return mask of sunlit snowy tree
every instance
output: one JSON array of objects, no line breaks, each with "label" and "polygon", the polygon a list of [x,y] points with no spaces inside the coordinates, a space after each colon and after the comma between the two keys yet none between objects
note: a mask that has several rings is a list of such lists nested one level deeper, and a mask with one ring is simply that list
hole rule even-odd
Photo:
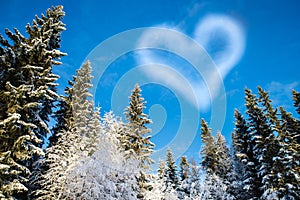
[{"label": "sunlit snowy tree", "polygon": [[150,140],[151,136],[147,135],[152,131],[146,126],[153,122],[149,118],[143,111],[146,103],[141,95],[141,91],[140,87],[136,84],[129,99],[129,106],[126,108],[125,115],[128,122],[126,125],[128,129],[124,137],[121,141],[123,147],[128,156],[133,156],[137,158],[140,162],[140,166],[145,169],[150,169],[150,164],[153,164],[154,162],[150,157],[153,151],[154,145]]},{"label": "sunlit snowy tree", "polygon": [[58,199],[68,197],[67,188],[66,181],[69,175],[81,160],[96,151],[95,147],[99,144],[98,140],[101,128],[100,125],[100,117],[99,110],[95,110],[93,107],[93,101],[90,99],[91,95],[88,91],[91,86],[91,68],[89,62],[87,62],[77,71],[72,84],[72,88],[67,89],[68,96],[64,99],[71,104],[63,107],[62,106],[60,112],[62,116],[69,116],[63,120],[68,124],[62,124],[58,123],[61,128],[58,132],[54,132],[56,142],[48,147],[45,151],[45,157],[40,159],[35,165],[34,177],[32,178],[31,183],[33,188],[31,194],[30,193],[31,198],[48,199]]},{"label": "sunlit snowy tree", "polygon": [[122,129],[123,123],[119,120],[110,112],[104,115],[101,125],[101,129],[99,133],[99,142],[95,152],[90,156],[85,157],[87,158],[82,158],[76,166],[67,177],[67,190],[68,198],[75,199],[136,199],[138,184],[136,178],[139,174],[138,161],[133,158],[125,159],[125,154],[120,150],[117,137],[118,131]]},{"label": "sunlit snowy tree", "polygon": [[16,29],[12,32],[6,28],[6,35],[13,44],[0,35],[0,77],[1,81],[0,88],[0,131],[1,135],[0,158],[1,166],[0,196],[8,198],[26,199],[28,190],[27,181],[30,176],[33,162],[42,154],[43,139],[49,131],[48,123],[54,104],[58,97],[56,93],[56,81],[59,76],[52,73],[52,66],[61,64],[59,61],[60,57],[66,55],[59,51],[60,45],[60,36],[65,27],[62,21],[64,14],[61,5],[47,10],[45,14],[40,17],[36,16],[31,25],[27,23],[26,30],[28,37],[24,36]]},{"label": "sunlit snowy tree", "polygon": [[299,126],[297,130],[297,121],[288,113],[282,108],[280,108],[281,116],[280,121],[283,123],[278,123],[275,128],[278,134],[276,138],[278,145],[279,150],[275,153],[273,158],[274,162],[272,166],[271,172],[269,176],[271,180],[268,188],[264,191],[263,198],[268,199],[297,199],[300,195],[300,189],[299,185],[300,179],[300,168],[299,161],[300,157],[299,154],[300,150],[299,145],[296,140],[297,131],[299,132]]},{"label": "sunlit snowy tree", "polygon": [[217,165],[218,165],[218,169],[216,173],[220,178],[229,183],[231,182],[230,179],[233,168],[232,164],[232,160],[227,143],[224,136],[220,133],[222,132],[218,132],[217,135],[216,142],[218,158]]},{"label": "sunlit snowy tree", "polygon": [[212,174],[217,172],[218,168],[218,160],[219,160],[217,152],[217,148],[214,137],[212,135],[211,130],[208,126],[204,119],[202,119],[201,124],[201,137],[203,145],[202,146],[201,152],[202,156],[202,160],[201,164],[204,170],[206,170],[208,174]]},{"label": "sunlit snowy tree", "polygon": [[148,170],[150,170],[150,165],[155,162],[149,157],[152,155],[154,144],[150,141],[151,137],[149,134],[152,131],[146,126],[152,123],[148,117],[143,111],[146,103],[141,95],[141,91],[140,87],[136,84],[129,98],[129,105],[126,109],[125,114],[127,121],[125,132],[120,135],[120,139],[121,145],[125,153],[127,158],[133,157],[139,161],[139,167],[142,169],[138,178],[139,179],[140,189],[139,198],[143,198],[143,191],[151,189],[148,183],[147,179],[149,179]]},{"label": "sunlit snowy tree", "polygon": [[190,166],[189,164],[186,156],[182,156],[180,160],[179,168],[180,185],[178,191],[179,191],[179,195],[182,199],[184,196],[188,196],[190,193],[190,178],[191,174],[190,170]]}]

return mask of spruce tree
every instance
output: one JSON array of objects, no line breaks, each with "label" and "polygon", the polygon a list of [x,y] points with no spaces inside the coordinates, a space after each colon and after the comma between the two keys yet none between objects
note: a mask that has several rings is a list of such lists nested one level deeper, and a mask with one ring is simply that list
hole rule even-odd
[{"label": "spruce tree", "polygon": [[274,109],[272,105],[271,106],[272,101],[269,97],[269,94],[260,87],[258,87],[259,96],[258,101],[261,102],[262,108],[264,112],[265,117],[268,128],[264,130],[264,131],[268,133],[268,135],[264,134],[264,138],[265,137],[263,141],[265,148],[263,153],[264,157],[263,161],[260,161],[262,166],[260,167],[261,172],[263,185],[261,189],[264,192],[271,189],[272,190],[274,181],[271,181],[272,177],[276,176],[273,171],[272,169],[274,165],[274,155],[278,155],[278,152],[280,148],[279,143],[276,137],[275,138],[275,133],[278,133],[278,127],[280,123],[277,116],[278,115],[277,110],[278,109]]},{"label": "spruce tree", "polygon": [[91,68],[89,62],[86,62],[80,69],[76,71],[76,75],[73,79],[72,87],[65,90],[68,94],[65,102],[71,102],[62,108],[59,112],[63,116],[69,116],[63,120],[67,124],[59,124],[55,127],[59,127],[55,133],[55,143],[50,145],[45,151],[45,157],[36,162],[35,167],[34,176],[31,181],[33,188],[30,195],[31,198],[40,199],[55,199],[68,198],[67,185],[68,176],[76,166],[80,160],[92,155],[96,151],[97,135],[99,139],[100,129],[100,118],[99,111],[93,109],[93,101],[90,99],[91,95],[88,91],[91,86]]},{"label": "spruce tree", "polygon": [[[179,169],[180,185],[178,190],[180,199],[183,199],[186,195],[186,197],[190,195],[191,191],[191,187],[192,181],[191,177],[190,164],[189,164],[186,156],[182,156],[180,160]],[[194,183],[195,185],[195,182]]]},{"label": "spruce tree", "polygon": [[218,132],[217,135],[216,141],[218,158],[218,170],[216,173],[217,175],[225,181],[229,183],[231,182],[230,179],[232,171],[233,166],[232,165],[232,160],[225,138],[221,133],[222,132]]},{"label": "spruce tree", "polygon": [[160,179],[164,179],[166,171],[166,164],[163,160],[159,160],[159,166],[157,171],[158,173],[158,178]]},{"label": "spruce tree", "polygon": [[256,172],[255,165],[258,163],[254,157],[253,147],[254,145],[251,139],[250,130],[248,124],[241,113],[236,109],[234,114],[235,120],[235,126],[234,131],[232,135],[233,149],[234,153],[233,157],[234,165],[234,169],[237,175],[237,179],[234,186],[236,192],[235,193],[238,199],[246,200],[250,199],[255,196],[255,193],[257,189],[255,183]]},{"label": "spruce tree", "polygon": [[[254,145],[253,147],[253,151],[256,162],[255,166],[257,173],[255,180],[254,185],[258,187],[255,193],[253,198],[259,198],[265,190],[269,187],[270,181],[268,174],[270,171],[273,163],[274,147],[274,131],[271,127],[271,123],[268,117],[265,113],[263,108],[259,106],[258,99],[249,89],[245,89],[245,94],[247,113],[249,117],[248,119],[250,128],[250,134]],[[262,93],[260,98],[263,98]]]},{"label": "spruce tree", "polygon": [[136,177],[139,174],[138,161],[132,158],[126,160],[124,152],[119,147],[117,136],[119,130],[123,128],[123,122],[111,112],[107,112],[101,119],[101,122],[99,130],[99,135],[98,137],[100,141],[95,146],[95,151],[92,155],[81,158],[74,168],[71,171],[67,178],[67,187],[68,199],[136,199],[138,185]]},{"label": "spruce tree", "polygon": [[58,98],[57,110],[54,112],[53,117],[56,122],[51,131],[53,133],[52,134],[49,139],[49,145],[55,145],[61,132],[66,131],[70,129],[73,118],[73,113],[71,105],[72,97],[72,87],[74,83],[70,80],[69,83],[70,87],[67,86],[65,89],[65,95],[61,95],[59,99]]},{"label": "spruce tree", "polygon": [[4,37],[0,35],[0,72],[1,76],[0,93],[0,130],[1,134],[0,159],[1,165],[5,166],[3,170],[0,170],[1,175],[0,188],[2,197],[24,199],[27,195],[28,187],[27,183],[31,173],[33,163],[42,153],[43,138],[50,132],[48,127],[49,117],[52,113],[52,109],[58,97],[56,93],[56,81],[59,76],[52,73],[52,66],[61,64],[59,61],[60,57],[66,55],[59,51],[60,45],[60,33],[65,30],[65,26],[61,21],[64,15],[61,5],[47,10],[45,15],[40,18],[36,16],[31,25],[27,23],[26,30],[28,37],[23,36],[17,29],[14,29],[14,33],[6,28],[6,35],[14,44],[10,44]]},{"label": "spruce tree", "polygon": [[188,178],[189,174],[190,174],[189,171],[189,164],[186,156],[182,156],[180,160],[180,165],[179,163],[180,170],[179,175],[180,173],[180,180],[183,181]]},{"label": "spruce tree", "polygon": [[173,154],[170,148],[169,147],[167,151],[166,162],[165,180],[165,181],[167,192],[169,189],[169,191],[173,189],[177,190],[179,185],[179,181],[177,171],[177,167],[174,159]]},{"label": "spruce tree", "polygon": [[141,91],[140,87],[136,84],[129,99],[129,106],[126,108],[125,115],[128,122],[126,125],[127,129],[127,133],[121,142],[124,149],[128,156],[133,156],[137,158],[140,162],[140,167],[144,169],[150,169],[150,164],[153,164],[154,162],[150,157],[153,151],[154,145],[150,140],[151,136],[147,135],[152,131],[146,126],[153,122],[149,118],[143,111],[146,103],[141,95]]},{"label": "spruce tree", "polygon": [[294,105],[298,114],[300,115],[300,93],[294,90],[292,92],[293,95]]},{"label": "spruce tree", "polygon": [[189,184],[188,189],[189,192],[187,192],[191,194],[187,195],[191,198],[192,197],[194,197],[194,199],[198,199],[197,198],[200,192],[201,188],[201,183],[202,181],[205,182],[204,180],[201,180],[203,174],[200,174],[203,172],[200,166],[198,166],[196,161],[193,159],[192,158],[189,162],[190,169],[189,167],[190,174],[189,178],[187,182]]},{"label": "spruce tree", "polygon": [[139,178],[137,177],[139,183],[140,189],[139,193],[138,198],[143,198],[143,193],[147,190],[151,190],[151,187],[149,183],[149,177],[148,170],[150,170],[150,165],[154,163],[154,162],[150,157],[153,152],[154,144],[150,141],[151,137],[150,135],[146,135],[152,131],[146,126],[152,123],[148,117],[143,111],[146,103],[141,95],[141,91],[140,87],[136,84],[129,98],[129,106],[126,108],[125,115],[128,122],[125,126],[125,131],[121,132],[120,136],[119,136],[121,144],[127,158],[128,159],[132,157],[139,161],[139,166],[141,169]]},{"label": "spruce tree", "polygon": [[276,138],[278,142],[279,148],[278,152],[274,158],[274,163],[272,168],[273,176],[271,176],[272,182],[272,188],[265,192],[265,197],[272,197],[282,199],[297,199],[300,195],[300,189],[299,185],[300,179],[300,166],[299,162],[300,158],[299,154],[300,150],[300,146],[295,136],[299,136],[300,130],[296,119],[295,119],[281,107],[280,109],[281,115],[281,124],[277,126],[278,137]]},{"label": "spruce tree", "polygon": [[201,152],[202,156],[202,161],[201,163],[204,170],[209,174],[213,174],[217,172],[218,168],[218,160],[219,160],[217,152],[217,147],[215,143],[215,140],[211,133],[211,129],[208,126],[204,119],[202,119],[201,124],[201,130],[202,148]]}]

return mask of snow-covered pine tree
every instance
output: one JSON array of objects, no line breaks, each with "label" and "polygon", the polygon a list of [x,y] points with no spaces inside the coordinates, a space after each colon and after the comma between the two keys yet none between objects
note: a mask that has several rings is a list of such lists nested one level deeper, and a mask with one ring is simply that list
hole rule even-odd
[{"label": "snow-covered pine tree", "polygon": [[[300,116],[300,92],[298,92],[295,90],[292,91],[293,96],[294,106],[296,110],[296,111]],[[299,145],[300,143],[300,135],[299,131],[297,132],[299,133],[296,140]],[[297,119],[298,123],[297,127],[300,127],[300,120],[299,118]]]},{"label": "snow-covered pine tree", "polygon": [[233,195],[233,197],[236,193],[235,192],[235,188],[234,184],[237,178],[237,175],[233,169],[233,163],[232,154],[231,156],[225,137],[220,133],[222,132],[218,132],[217,135],[216,141],[218,158],[218,170],[216,173],[224,183],[227,187],[227,193]]},{"label": "snow-covered pine tree", "polygon": [[186,156],[182,156],[180,160],[180,165],[179,163],[180,170],[179,175],[180,173],[180,181],[185,181],[183,180],[187,179],[190,174],[189,169],[189,164]]},{"label": "snow-covered pine tree", "polygon": [[101,129],[99,133],[99,142],[96,147],[96,151],[92,155],[85,158],[81,158],[77,165],[71,172],[67,178],[68,194],[68,198],[73,199],[136,199],[138,184],[136,178],[139,174],[138,161],[133,158],[126,159],[123,151],[119,147],[117,135],[123,128],[123,123],[119,118],[115,117],[113,113],[110,112],[105,114],[101,121]]},{"label": "snow-covered pine tree", "polygon": [[203,171],[202,169],[201,171],[201,166],[197,165],[197,162],[193,159],[192,158],[189,162],[190,170],[189,168],[190,173],[189,178],[186,182],[189,184],[189,188],[188,190],[190,191],[190,195],[186,196],[188,197],[187,199],[191,198],[192,199],[199,199],[196,197],[199,197],[201,189],[201,183],[204,183],[205,185],[205,180],[202,178],[204,178],[202,173]]},{"label": "snow-covered pine tree", "polygon": [[161,160],[159,160],[159,164],[157,172],[158,172],[158,178],[160,179],[164,179],[165,177],[166,169],[166,165],[165,161]]},{"label": "snow-covered pine tree", "polygon": [[246,200],[250,199],[255,196],[256,188],[254,184],[254,180],[256,176],[256,171],[255,167],[256,161],[254,157],[253,149],[253,145],[248,124],[241,113],[236,109],[234,113],[235,121],[235,126],[234,131],[232,135],[233,149],[233,153],[234,169],[236,176],[236,180],[233,185],[237,199]]},{"label": "snow-covered pine tree", "polygon": [[215,173],[228,184],[232,182],[230,179],[233,168],[232,160],[227,143],[224,136],[220,133],[222,132],[218,132],[217,135],[216,142],[218,158],[217,164],[218,162],[218,171]]},{"label": "snow-covered pine tree", "polygon": [[[69,81],[70,87],[66,87],[65,92],[65,96],[61,95],[58,105],[58,109],[53,116],[56,121],[56,123],[52,130],[52,134],[49,139],[49,144],[45,151],[45,156],[35,163],[35,167],[33,173],[33,175],[30,181],[31,186],[31,190],[29,195],[29,199],[57,199],[61,198],[63,191],[65,187],[64,183],[66,179],[65,171],[67,168],[68,163],[67,158],[71,155],[70,149],[72,149],[72,141],[76,140],[76,136],[70,131],[72,126],[73,114],[71,106],[72,94],[72,90],[73,82]],[[57,179],[59,175],[61,178]]]},{"label": "snow-covered pine tree", "polygon": [[275,136],[272,128],[270,120],[264,112],[266,108],[261,108],[258,102],[259,100],[249,89],[245,89],[245,96],[247,112],[249,118],[248,118],[250,129],[250,134],[254,145],[253,150],[254,156],[257,162],[255,166],[257,173],[255,180],[254,185],[258,187],[253,197],[254,198],[260,198],[263,192],[269,187],[270,181],[268,174],[270,172],[273,162],[273,157],[275,152],[274,151],[274,141]]},{"label": "snow-covered pine tree", "polygon": [[273,170],[274,166],[274,156],[278,156],[280,149],[280,145],[278,139],[279,138],[275,136],[275,132],[277,134],[282,131],[280,131],[280,122],[277,116],[278,116],[277,109],[274,109],[270,102],[272,102],[269,96],[268,92],[264,91],[261,87],[258,86],[259,96],[258,101],[261,103],[268,126],[269,126],[267,130],[270,134],[264,140],[266,148],[265,147],[264,155],[265,159],[263,160],[267,163],[263,163],[262,167],[260,168],[262,177],[263,185],[262,189],[264,193],[269,193],[266,191],[274,191],[274,183],[277,180],[273,180],[278,178],[276,173],[273,173],[277,170]]},{"label": "snow-covered pine tree", "polygon": [[263,195],[263,198],[270,199],[297,199],[300,195],[300,189],[299,185],[300,179],[300,166],[299,162],[300,158],[299,154],[300,150],[300,146],[297,142],[295,136],[299,136],[299,127],[296,119],[295,119],[281,107],[280,109],[281,117],[281,124],[276,125],[276,128],[278,135],[276,139],[278,143],[279,149],[278,153],[273,158],[274,162],[272,168],[272,175],[270,175],[271,183],[272,187],[268,188]]},{"label": "snow-covered pine tree", "polygon": [[49,131],[48,122],[54,103],[58,97],[56,93],[56,81],[58,76],[52,73],[52,69],[53,65],[60,65],[59,61],[60,57],[66,55],[58,50],[60,47],[60,34],[65,29],[64,25],[61,21],[64,15],[61,5],[47,10],[45,15],[40,18],[36,16],[31,25],[26,25],[26,30],[29,36],[28,39],[24,36],[15,28],[14,33],[6,28],[6,34],[13,43],[12,45],[4,37],[0,35],[0,72],[1,76],[0,93],[0,125],[1,139],[2,143],[0,149],[1,156],[0,161],[5,167],[0,173],[4,173],[1,177],[0,185],[2,196],[8,198],[12,197],[20,199],[27,198],[26,194],[28,190],[27,181],[32,169],[32,164],[42,153],[41,148],[43,143],[43,139]]},{"label": "snow-covered pine tree", "polygon": [[146,126],[152,122],[148,117],[143,111],[146,103],[141,95],[141,90],[138,84],[136,84],[129,98],[129,105],[124,113],[128,122],[126,125],[126,128],[119,138],[120,138],[121,145],[125,152],[127,158],[135,157],[139,161],[139,165],[141,169],[141,173],[139,177],[136,177],[139,179],[140,191],[138,197],[141,198],[143,197],[143,191],[151,189],[149,185],[147,180],[149,175],[147,171],[150,170],[150,165],[154,163],[154,162],[150,157],[153,152],[154,144],[150,141],[151,137],[150,135],[146,135],[152,131]]},{"label": "snow-covered pine tree", "polygon": [[189,196],[191,187],[191,180],[190,178],[191,174],[190,170],[190,166],[189,164],[186,156],[182,156],[180,160],[179,169],[180,185],[178,189],[179,197],[181,199],[182,199],[186,196]]},{"label": "snow-covered pine tree", "polygon": [[155,175],[154,175],[150,183],[152,188],[154,189],[150,190],[146,190],[144,194],[144,199],[147,200],[154,200],[152,199],[160,200],[164,200],[165,198],[165,192],[164,178],[163,180],[160,176],[159,178],[159,174]]},{"label": "snow-covered pine tree", "polygon": [[216,200],[214,199],[223,200],[231,200],[236,199],[229,193],[228,192],[228,185],[224,183],[224,182],[220,177],[215,174],[206,174],[205,179],[206,180],[202,183],[202,187],[200,191],[200,194],[196,195],[199,197],[195,199],[201,199],[205,200],[207,199]]},{"label": "snow-covered pine tree", "polygon": [[[201,195],[202,195],[204,199],[208,198],[217,199],[223,198],[224,199],[230,199],[234,197],[229,193],[233,193],[232,189],[228,186],[234,181],[229,178],[232,174],[232,161],[229,152],[225,139],[220,132],[217,135],[217,140],[212,136],[211,131],[204,119],[202,119],[201,124],[202,125],[201,130],[201,138],[203,143],[201,152],[202,156],[202,160],[201,164],[205,172],[206,172],[204,188]],[[223,197],[219,195],[221,190],[223,194]]]},{"label": "snow-covered pine tree", "polygon": [[201,152],[202,156],[202,160],[201,164],[203,168],[208,174],[212,174],[217,172],[218,168],[218,162],[219,160],[217,152],[217,148],[214,137],[212,136],[211,131],[204,119],[202,119],[201,122],[201,137],[203,145],[202,146]]},{"label": "snow-covered pine tree", "polygon": [[298,92],[295,90],[293,90],[292,93],[293,95],[294,105],[298,114],[300,115],[300,92]]},{"label": "snow-covered pine tree", "polygon": [[[76,75],[74,84],[72,88],[73,91],[71,104],[73,113],[73,121],[74,125],[72,128],[72,132],[76,132],[78,136],[79,141],[77,141],[81,146],[79,148],[83,154],[83,156],[90,155],[96,149],[89,149],[89,147],[93,145],[96,141],[95,140],[99,134],[99,132],[95,132],[89,124],[92,120],[96,120],[92,118],[95,117],[100,118],[95,116],[94,103],[92,100],[92,94],[88,91],[92,86],[91,82],[93,77],[91,74],[92,69],[88,60],[80,69],[76,71]],[[99,120],[98,119],[96,123],[99,124]]]},{"label": "snow-covered pine tree", "polygon": [[125,115],[128,122],[125,126],[128,128],[125,137],[121,142],[121,144],[128,155],[128,157],[133,156],[137,158],[140,162],[140,167],[144,169],[150,169],[150,164],[153,164],[154,162],[150,157],[153,151],[154,145],[150,140],[151,136],[147,135],[152,131],[146,126],[153,122],[149,118],[143,111],[146,103],[141,95],[141,90],[138,84],[136,84],[129,98],[129,106],[126,108]]},{"label": "snow-covered pine tree", "polygon": [[40,159],[35,166],[34,176],[31,181],[33,188],[30,197],[37,199],[55,199],[68,198],[68,189],[66,181],[68,176],[81,160],[92,154],[96,150],[95,148],[100,132],[100,126],[99,111],[93,109],[93,101],[90,99],[91,95],[88,91],[91,86],[91,68],[89,62],[86,62],[80,69],[76,71],[76,75],[73,79],[72,88],[67,88],[66,91],[68,94],[65,101],[66,105],[60,109],[61,116],[68,116],[64,120],[66,124],[59,124],[55,127],[59,127],[55,133],[55,143],[50,145],[45,151],[45,157]]},{"label": "snow-covered pine tree", "polygon": [[165,194],[166,188],[165,181],[166,175],[165,177],[166,169],[166,165],[165,161],[161,160],[158,161],[159,165],[157,170],[157,174],[153,175],[152,178],[151,182],[149,184],[151,185],[152,189],[150,190],[146,190],[144,193],[144,199],[146,200],[150,200],[154,199],[161,200],[165,199]]},{"label": "snow-covered pine tree", "polygon": [[173,154],[170,148],[169,147],[167,151],[166,162],[165,179],[166,188],[166,192],[170,191],[173,189],[177,190],[179,185],[179,180],[177,171],[177,167],[174,159]]}]

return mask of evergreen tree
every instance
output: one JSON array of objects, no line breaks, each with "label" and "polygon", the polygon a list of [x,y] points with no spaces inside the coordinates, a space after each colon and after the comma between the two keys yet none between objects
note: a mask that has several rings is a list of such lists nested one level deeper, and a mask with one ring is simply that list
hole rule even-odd
[{"label": "evergreen tree", "polygon": [[202,188],[198,198],[195,199],[208,199],[213,200],[217,199],[224,200],[231,200],[236,199],[229,193],[228,192],[228,185],[224,183],[224,182],[220,177],[215,174],[206,174],[205,181],[202,186]]},{"label": "evergreen tree", "polygon": [[273,157],[274,163],[272,168],[271,183],[271,187],[266,190],[263,197],[267,198],[290,199],[297,199],[300,195],[300,189],[299,185],[300,179],[300,166],[299,162],[300,158],[299,154],[300,150],[300,146],[297,142],[294,136],[299,135],[299,126],[297,129],[297,121],[288,113],[282,108],[280,108],[281,115],[281,119],[282,123],[277,126],[278,137],[275,139],[278,141],[279,149],[278,153]]},{"label": "evergreen tree", "polygon": [[178,189],[179,181],[177,171],[177,167],[174,159],[173,154],[170,148],[168,148],[166,160],[165,180],[166,187],[166,191],[169,191],[173,189]]},{"label": "evergreen tree", "polygon": [[166,164],[163,160],[159,160],[159,166],[157,171],[158,173],[158,178],[160,179],[164,179],[166,171]]},{"label": "evergreen tree", "polygon": [[50,132],[47,124],[55,102],[59,96],[56,93],[56,81],[58,76],[52,73],[52,66],[62,64],[58,61],[60,57],[66,55],[58,50],[60,47],[60,35],[65,26],[61,21],[64,15],[61,5],[47,10],[46,14],[33,20],[32,25],[28,24],[25,29],[29,36],[28,39],[24,36],[15,28],[14,33],[6,28],[6,34],[13,43],[12,45],[4,37],[0,35],[0,72],[1,76],[0,93],[0,133],[1,131],[0,161],[5,167],[0,170],[1,176],[0,187],[2,197],[24,199],[28,190],[27,182],[32,170],[33,163],[42,153],[43,138]]},{"label": "evergreen tree", "polygon": [[191,188],[190,179],[191,174],[190,170],[190,166],[189,164],[186,156],[182,156],[180,160],[179,169],[180,184],[178,190],[180,200],[181,198],[182,200],[185,196],[189,196],[190,192],[190,186]]},{"label": "evergreen tree", "polygon": [[201,173],[202,172],[201,167],[197,165],[197,162],[193,159],[192,158],[189,162],[190,170],[189,168],[190,173],[189,178],[186,182],[187,182],[189,186],[188,185],[188,190],[190,194],[190,195],[187,196],[190,198],[197,199],[198,195],[200,194],[201,188],[201,182],[205,183],[205,180],[202,180],[203,177]]},{"label": "evergreen tree", "polygon": [[49,144],[51,145],[55,145],[61,132],[69,130],[71,126],[73,118],[73,113],[71,105],[72,99],[72,87],[74,83],[70,80],[69,83],[70,87],[67,86],[65,90],[65,95],[61,95],[58,101],[57,107],[58,109],[54,112],[53,117],[54,118],[56,122],[54,126],[52,128],[52,134],[49,139]]},{"label": "evergreen tree", "polygon": [[256,171],[255,166],[257,161],[255,160],[253,150],[253,144],[251,140],[251,137],[248,123],[246,121],[242,115],[238,110],[235,110],[234,116],[235,118],[235,127],[234,131],[232,135],[233,146],[234,156],[234,169],[237,175],[237,179],[234,186],[235,188],[237,199],[248,200],[255,196],[255,193],[257,189],[254,184],[256,175]]},{"label": "evergreen tree", "polygon": [[292,92],[293,95],[294,105],[298,114],[300,115],[300,93],[294,90]]},{"label": "evergreen tree", "polygon": [[182,156],[180,160],[180,165],[179,163],[180,171],[180,177],[181,181],[183,181],[188,178],[189,174],[190,174],[189,171],[189,164],[186,156]]},{"label": "evergreen tree", "polygon": [[92,155],[81,158],[74,168],[67,177],[67,191],[69,199],[136,199],[138,184],[136,178],[139,174],[138,161],[132,158],[126,160],[124,154],[119,147],[117,136],[119,130],[122,129],[123,123],[118,118],[114,116],[111,111],[103,116],[99,134],[100,141],[97,145],[95,151]]},{"label": "evergreen tree", "polygon": [[[276,147],[274,144],[274,135],[272,127],[268,117],[264,112],[264,109],[259,106],[257,97],[248,89],[245,89],[246,98],[246,103],[247,113],[249,117],[250,133],[254,145],[253,147],[253,151],[256,162],[255,168],[257,172],[257,176],[254,183],[255,186],[258,186],[257,190],[252,198],[259,198],[265,190],[269,187],[270,181],[268,174],[269,173],[273,163],[274,149]],[[260,98],[263,98],[262,93]]]},{"label": "evergreen tree", "polygon": [[[247,89],[245,90],[246,98],[246,103],[247,113],[249,117],[247,122],[239,112],[235,110],[236,126],[233,136],[234,158],[234,164],[238,179],[235,185],[240,182],[243,187],[236,187],[237,198],[242,199],[296,199],[299,195],[299,189],[298,185],[299,179],[299,156],[297,152],[299,152],[299,146],[297,143],[299,136],[299,122],[282,108],[280,108],[280,113],[278,113],[278,109],[274,109],[269,98],[269,94],[260,87],[258,87],[259,95],[258,99]],[[280,114],[281,118],[278,117]]]},{"label": "evergreen tree", "polygon": [[226,182],[230,183],[231,182],[230,179],[232,171],[233,166],[232,165],[232,161],[231,157],[225,138],[221,133],[222,132],[218,132],[217,135],[216,146],[217,144],[218,164],[218,170],[216,173],[218,176]]},{"label": "evergreen tree", "polygon": [[221,187],[227,200],[231,198],[231,193],[233,193],[232,188],[228,186],[234,181],[231,179],[232,173],[232,162],[229,151],[224,136],[219,132],[216,139],[212,136],[211,131],[206,122],[202,118],[201,136],[203,144],[201,152],[202,156],[202,160],[201,164],[206,173],[206,177],[205,181],[207,184],[203,194],[206,198],[220,199],[219,193],[217,187]]},{"label": "evergreen tree", "polygon": [[[45,151],[45,157],[37,162],[35,166],[34,176],[30,182],[33,186],[33,190],[30,195],[31,198],[42,199],[59,199],[68,197],[66,181],[67,181],[68,176],[80,161],[88,156],[92,155],[96,150],[97,136],[99,139],[100,129],[100,119],[99,110],[94,110],[93,105],[93,101],[89,99],[92,95],[87,91],[91,86],[91,68],[89,62],[86,62],[80,69],[76,71],[76,76],[74,79],[72,88],[67,88],[68,96],[65,102],[71,102],[60,109],[61,116],[69,116],[64,121],[68,124],[59,124],[55,127],[63,127],[56,129],[60,131],[55,132],[56,142],[48,147]],[[65,108],[71,108],[69,110]]]},{"label": "evergreen tree", "polygon": [[153,164],[154,162],[150,157],[153,151],[154,145],[150,140],[151,136],[145,136],[152,131],[146,126],[151,123],[152,123],[146,114],[143,113],[143,110],[145,107],[146,102],[144,100],[141,95],[141,91],[140,87],[136,84],[129,99],[130,100],[129,105],[126,109],[125,114],[126,118],[128,122],[126,125],[128,129],[126,134],[122,141],[122,145],[125,151],[129,156],[133,156],[137,158],[140,162],[140,167],[144,169],[150,169],[150,164]]},{"label": "evergreen tree", "polygon": [[128,122],[126,125],[125,131],[121,133],[119,137],[120,139],[121,145],[125,152],[127,158],[133,157],[139,161],[139,166],[141,169],[139,178],[137,177],[139,183],[140,189],[139,193],[138,198],[143,198],[143,193],[147,190],[151,190],[148,179],[150,175],[147,174],[147,170],[150,170],[150,164],[153,164],[154,162],[150,157],[153,151],[154,145],[150,140],[152,136],[148,135],[151,131],[147,126],[148,124],[152,123],[146,114],[142,113],[146,103],[141,95],[141,91],[140,87],[136,84],[129,99],[129,106],[126,108],[125,115]]},{"label": "evergreen tree", "polygon": [[201,138],[203,143],[201,152],[202,156],[202,161],[201,163],[203,168],[208,174],[212,174],[217,172],[218,168],[218,160],[219,160],[217,152],[217,147],[215,143],[215,140],[211,133],[211,129],[208,126],[204,119],[202,119],[201,124],[202,125],[201,130]]},{"label": "evergreen tree", "polygon": [[267,125],[267,129],[263,130],[268,134],[263,134],[265,138],[263,138],[263,141],[265,149],[263,149],[263,157],[264,155],[263,161],[260,161],[261,164],[260,173],[262,177],[262,181],[263,185],[260,189],[264,192],[268,190],[273,187],[274,186],[272,186],[274,182],[271,180],[275,175],[272,169],[274,165],[274,158],[273,160],[274,155],[277,155],[280,147],[277,139],[276,138],[274,133],[277,132],[278,134],[278,129],[275,127],[278,127],[279,123],[280,123],[277,117],[277,109],[274,109],[270,102],[272,102],[270,98],[269,99],[269,94],[260,87],[258,87],[259,95],[258,101],[261,102],[264,113],[266,120]]}]

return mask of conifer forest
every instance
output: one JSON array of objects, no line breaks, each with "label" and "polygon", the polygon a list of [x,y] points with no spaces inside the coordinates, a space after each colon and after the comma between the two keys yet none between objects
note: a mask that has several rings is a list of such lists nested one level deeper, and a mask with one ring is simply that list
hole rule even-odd
[{"label": "conifer forest", "polygon": [[[267,91],[258,86],[253,93],[249,88],[245,88],[245,112],[234,110],[235,127],[232,131],[232,144],[229,146],[221,132],[214,134],[205,119],[199,119],[202,134],[197,137],[202,142],[200,163],[183,155],[177,163],[170,148],[165,153],[165,160],[151,160],[155,145],[151,140],[151,129],[147,126],[153,122],[144,112],[146,101],[138,84],[132,86],[132,92],[123,116],[116,116],[112,111],[103,113],[101,109],[94,104],[92,95],[89,91],[92,86],[92,66],[88,61],[79,68],[63,94],[57,93],[59,75],[53,73],[52,66],[61,65],[60,57],[67,56],[67,52],[61,52],[61,34],[66,29],[63,20],[65,14],[61,5],[49,9],[26,25],[26,33],[22,33],[17,29],[12,30],[6,29],[4,34],[0,35],[0,199],[37,199],[41,200],[74,199],[117,199],[174,200],[178,199],[191,200],[211,199],[216,200],[270,200],[274,199],[295,200],[300,199],[300,93],[294,90],[290,92],[293,99],[290,103],[296,114],[289,113],[284,107],[274,107]],[[154,173],[151,168],[152,163],[157,163],[159,167]],[[50,123],[50,118],[55,120],[54,125]]]}]

